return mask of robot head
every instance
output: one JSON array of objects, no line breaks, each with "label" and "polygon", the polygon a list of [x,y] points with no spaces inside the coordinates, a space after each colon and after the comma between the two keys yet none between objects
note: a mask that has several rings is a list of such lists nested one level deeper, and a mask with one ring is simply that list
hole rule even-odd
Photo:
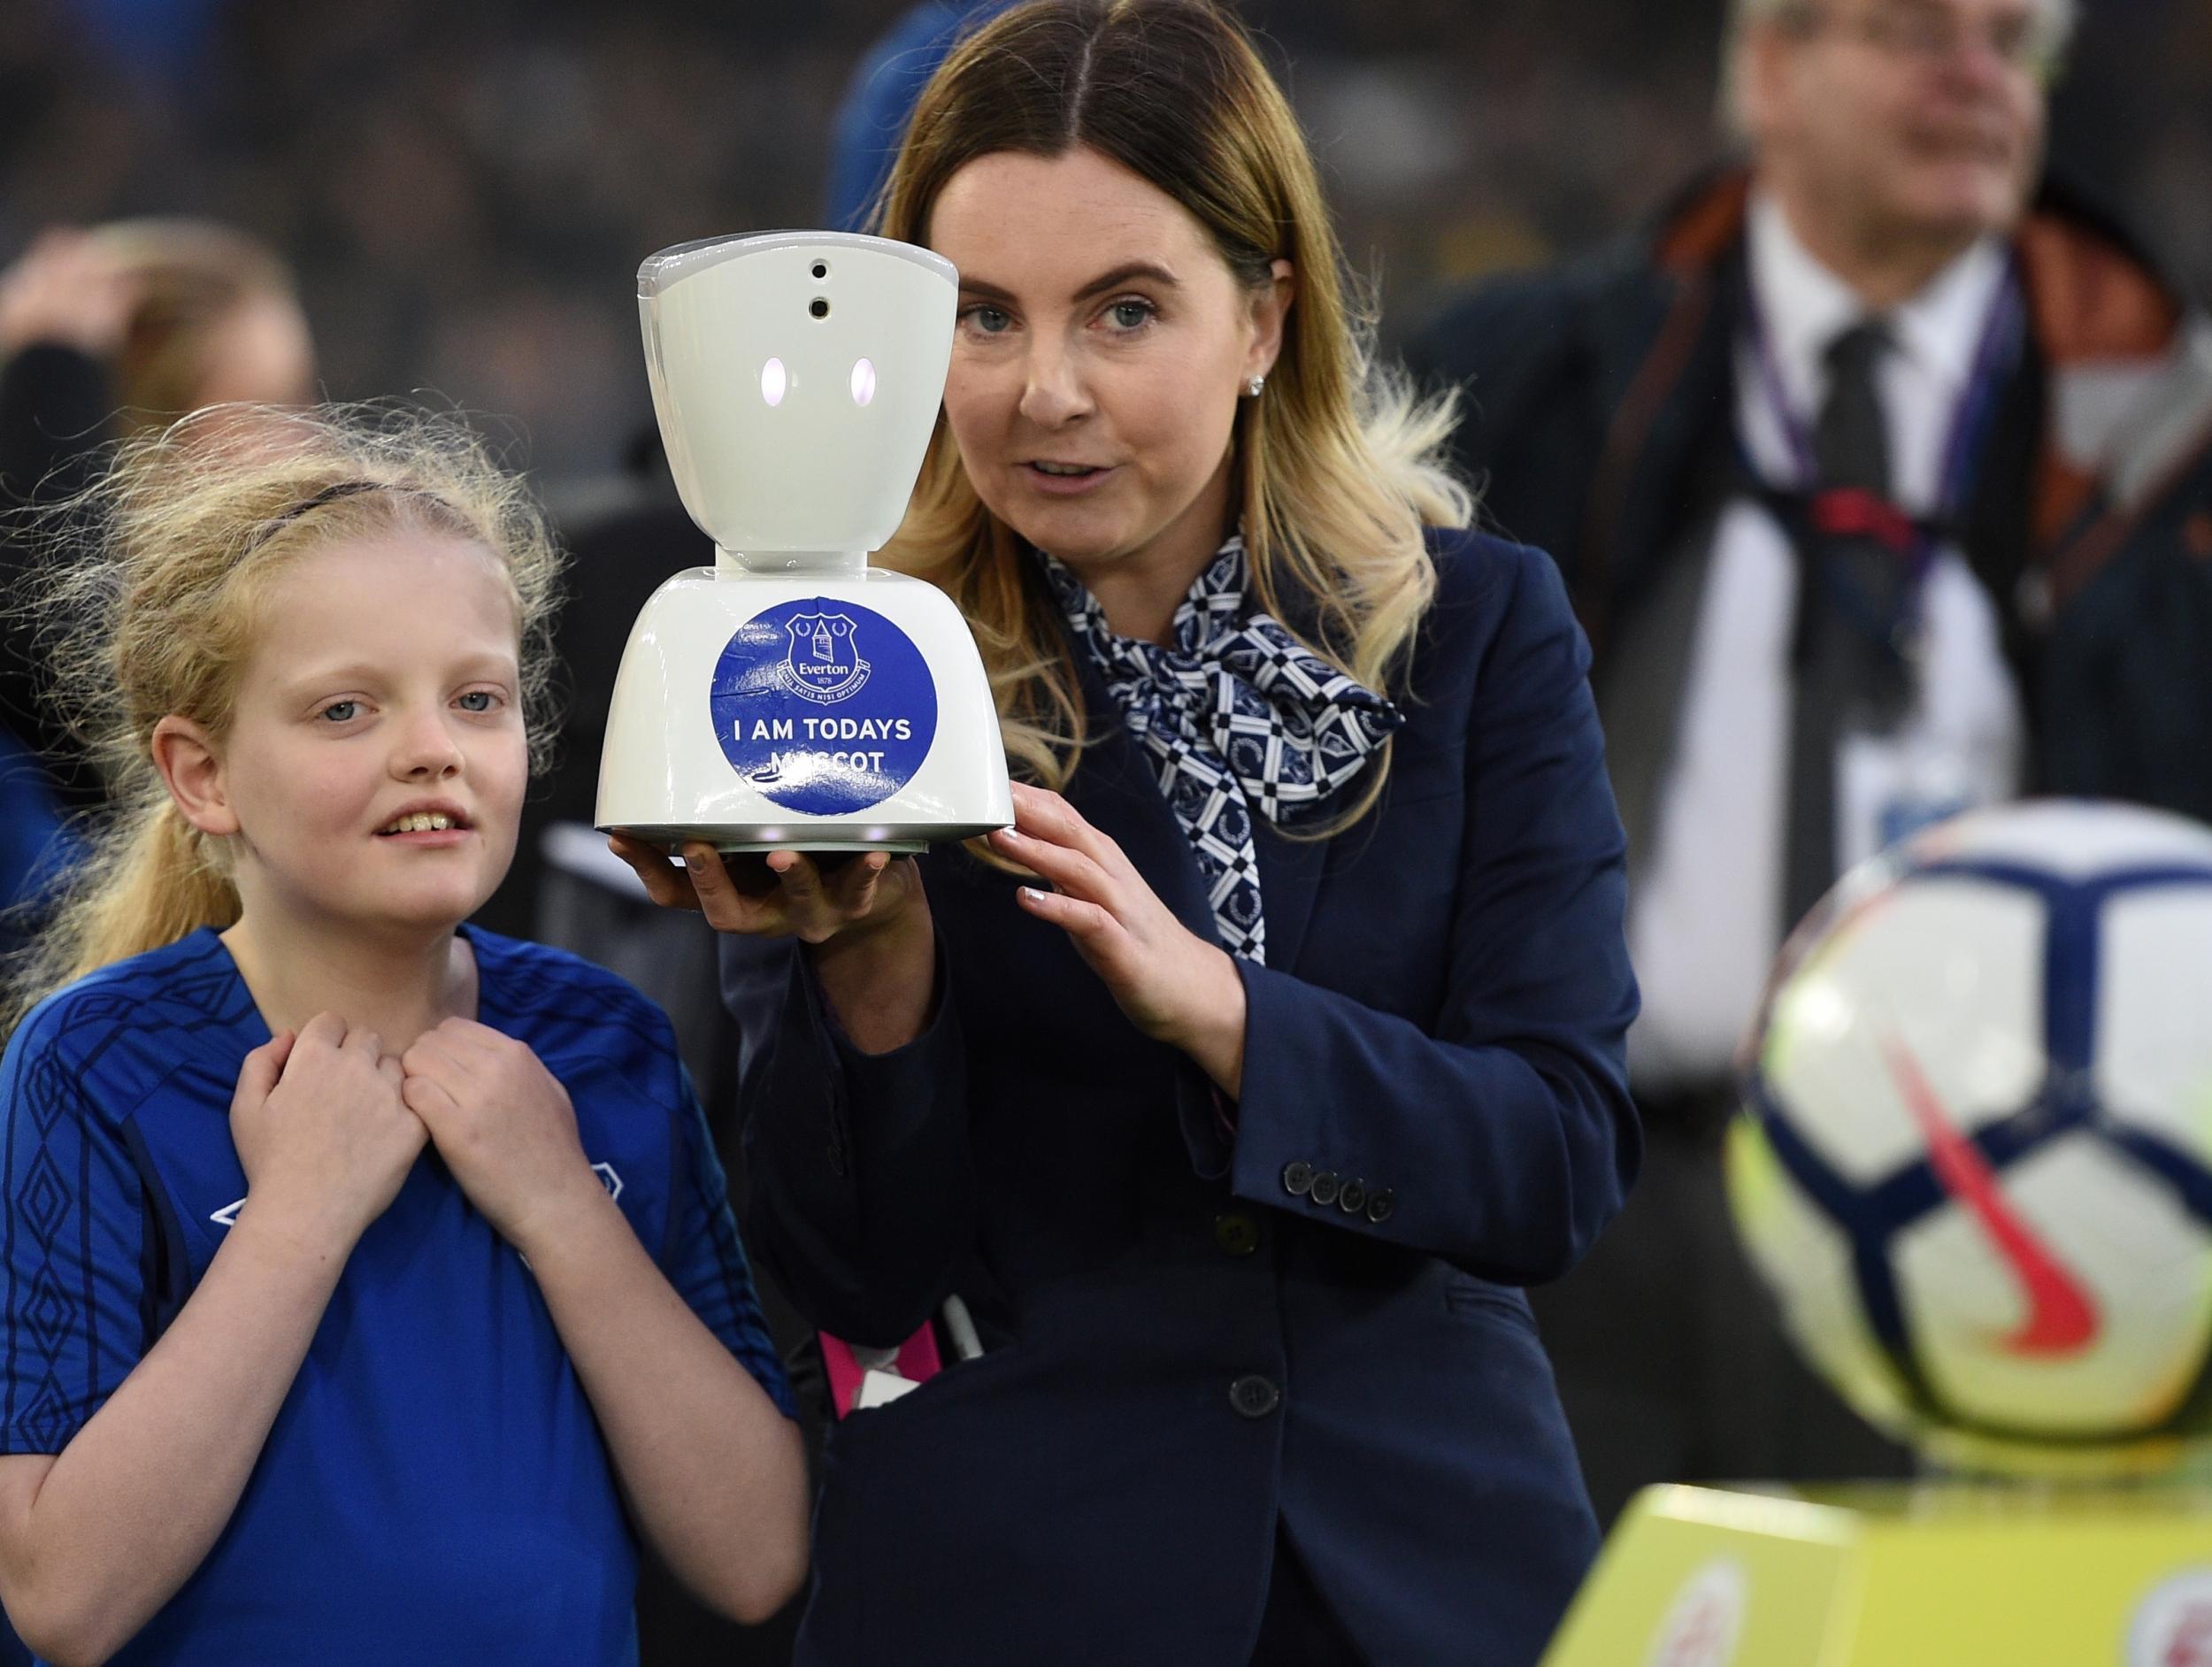
[{"label": "robot head", "polygon": [[657,417],[680,497],[694,520],[726,552],[870,552],[887,542],[902,520],[941,402],[955,321],[957,273],[941,256],[905,243],[849,233],[787,231],[680,244],[647,258],[638,273],[641,322]]}]

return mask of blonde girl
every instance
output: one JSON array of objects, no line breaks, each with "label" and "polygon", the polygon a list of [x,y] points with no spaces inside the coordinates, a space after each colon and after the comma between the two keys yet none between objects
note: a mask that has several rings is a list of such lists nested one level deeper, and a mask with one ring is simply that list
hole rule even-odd
[{"label": "blonde girl", "polygon": [[119,801],[113,823],[19,986],[0,1082],[7,1191],[0,1241],[0,1600],[24,1641],[50,1662],[632,1660],[636,1533],[719,1608],[757,1618],[789,1594],[803,1569],[803,1462],[701,1119],[664,1017],[625,984],[573,957],[465,926],[507,869],[535,740],[557,559],[521,488],[453,425],[362,411],[257,412],[255,446],[195,444],[195,419],[131,444],[76,517],[99,541],[62,570],[63,692],[94,728]]}]

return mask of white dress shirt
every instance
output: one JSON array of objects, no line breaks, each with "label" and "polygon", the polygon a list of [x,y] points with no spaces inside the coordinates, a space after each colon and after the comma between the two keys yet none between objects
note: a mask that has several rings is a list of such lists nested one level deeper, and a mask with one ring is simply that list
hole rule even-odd
[{"label": "white dress shirt", "polygon": [[[1675,738],[1647,850],[1638,855],[1627,927],[1645,1004],[1630,1039],[1632,1073],[1646,1093],[1708,1084],[1725,1077],[1789,922],[1781,919],[1797,565],[1785,533],[1765,505],[1746,495],[1725,505],[1718,524]],[[1836,847],[1842,867],[1869,857],[1893,839],[1960,809],[2010,797],[2018,790],[2024,726],[2015,680],[2002,654],[1998,611],[1959,551],[1947,544],[1932,558],[1921,597],[1922,648],[1912,708],[1892,734],[1846,734],[1838,748]],[[1877,388],[1887,419],[1893,499],[1915,516],[1937,512],[1950,434],[2006,274],[2007,250],[1993,237],[1961,254],[1916,296],[1887,314],[1893,347],[1878,360]],[[1749,280],[1765,327],[1772,371],[1801,434],[1809,434],[1827,391],[1826,348],[1870,310],[1805,249],[1772,199],[1755,196],[1747,223]],[[1747,332],[1736,349],[1737,432],[1755,471],[1778,488],[1801,485],[1800,464]]]}]

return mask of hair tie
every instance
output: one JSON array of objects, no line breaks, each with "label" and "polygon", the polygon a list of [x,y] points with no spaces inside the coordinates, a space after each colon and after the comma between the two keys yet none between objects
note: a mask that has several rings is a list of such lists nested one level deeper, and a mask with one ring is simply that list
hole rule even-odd
[{"label": "hair tie", "polygon": [[245,550],[250,554],[282,529],[329,503],[365,493],[377,491],[412,492],[413,488],[365,480],[354,480],[332,483],[257,527],[248,541]]}]

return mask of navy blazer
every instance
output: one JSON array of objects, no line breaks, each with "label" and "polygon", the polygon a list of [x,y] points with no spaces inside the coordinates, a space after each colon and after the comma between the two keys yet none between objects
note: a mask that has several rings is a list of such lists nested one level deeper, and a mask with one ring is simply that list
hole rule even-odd
[{"label": "navy blazer", "polygon": [[[1352,829],[1322,843],[1286,841],[1256,818],[1270,964],[1239,964],[1249,1003],[1242,1091],[1230,1133],[1211,1086],[1183,1054],[1141,1036],[1060,931],[1021,911],[1010,878],[952,848],[921,861],[939,942],[938,1002],[923,1035],[890,1055],[863,1056],[844,1038],[789,943],[726,942],[725,988],[741,1029],[749,1242],[759,1261],[818,1326],[864,1344],[897,1341],[957,1290],[991,1348],[886,1407],[850,1416],[827,1440],[815,1528],[815,1586],[798,1660],[1246,1667],[1258,1630],[1279,1519],[1344,1625],[1374,1663],[1530,1663],[1540,1654],[1595,1549],[1596,1531],[1522,1286],[1565,1272],[1622,1202],[1640,1152],[1623,1054],[1637,998],[1624,942],[1623,838],[1605,774],[1583,639],[1546,557],[1473,534],[1440,534],[1440,594],[1418,637],[1385,797]],[[1083,690],[1097,735],[1069,784],[1071,803],[1124,850],[1187,927],[1214,937],[1198,869],[1140,749],[1087,664]]]}]

